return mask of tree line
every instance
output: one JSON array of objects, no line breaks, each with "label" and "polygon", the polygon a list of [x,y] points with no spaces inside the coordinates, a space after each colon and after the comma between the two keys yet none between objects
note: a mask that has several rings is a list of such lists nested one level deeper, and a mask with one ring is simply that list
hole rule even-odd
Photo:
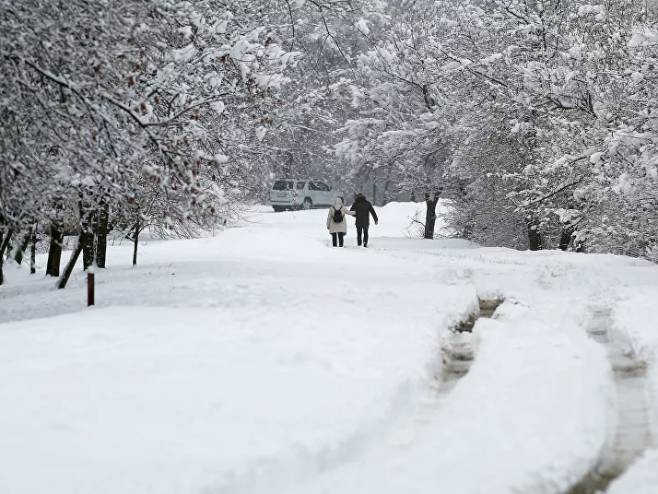
[{"label": "tree line", "polygon": [[[319,33],[331,33],[331,19],[353,11],[349,2],[330,0],[297,1],[258,0],[250,2],[215,0],[188,2],[173,0],[78,0],[49,2],[0,0],[0,98],[0,284],[2,280],[2,262],[13,245],[12,257],[20,262],[29,245],[45,236],[49,245],[47,274],[59,277],[58,287],[64,287],[80,254],[85,268],[93,264],[104,268],[108,232],[129,237],[136,242],[144,228],[162,235],[190,236],[225,219],[267,179],[269,147],[264,137],[272,130],[272,111],[284,105],[281,95],[302,55],[301,26],[311,21]],[[65,268],[60,268],[63,236],[77,235],[77,243]]]},{"label": "tree line", "polygon": [[421,190],[453,199],[455,207],[451,222],[458,234],[485,244],[535,249],[556,248],[617,253],[656,259],[658,154],[657,143],[658,7],[655,2],[634,0],[482,0],[402,1],[387,2],[382,14],[368,18],[370,48],[359,57],[352,102],[361,115],[346,120],[340,129],[343,138],[334,149],[362,173],[375,173],[403,189]]},{"label": "tree line", "polygon": [[[86,266],[104,266],[109,233],[136,240],[145,229],[160,235],[192,236],[235,214],[235,205],[264,195],[273,176],[319,177],[349,191],[375,187],[381,198],[409,197],[428,200],[426,237],[431,237],[437,198],[449,197],[455,205],[449,221],[457,235],[488,245],[619,253],[656,259],[658,157],[656,153],[657,133],[658,7],[645,0],[307,0],[202,0],[191,2],[172,0],[77,0],[52,2],[0,0],[0,122],[0,269],[12,245],[11,257],[20,262],[33,258],[38,238],[50,247],[47,270],[64,287],[78,255]],[[72,258],[61,269],[63,237],[77,236]]]}]

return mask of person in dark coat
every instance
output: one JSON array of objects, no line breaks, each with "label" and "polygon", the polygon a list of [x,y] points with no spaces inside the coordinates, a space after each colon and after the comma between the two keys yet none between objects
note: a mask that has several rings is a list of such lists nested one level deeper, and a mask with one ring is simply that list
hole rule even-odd
[{"label": "person in dark coat", "polygon": [[378,223],[378,217],[372,205],[363,194],[358,193],[351,207],[350,211],[354,212],[356,217],[357,241],[357,245],[367,247],[369,237],[368,232],[370,221],[370,216],[371,214],[376,226]]}]

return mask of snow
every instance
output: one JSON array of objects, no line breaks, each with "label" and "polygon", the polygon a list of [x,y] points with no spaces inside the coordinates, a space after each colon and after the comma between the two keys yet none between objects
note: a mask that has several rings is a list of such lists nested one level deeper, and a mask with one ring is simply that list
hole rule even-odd
[{"label": "snow", "polygon": [[362,34],[366,36],[370,34],[370,30],[368,26],[368,22],[366,19],[360,18],[355,24],[355,26]]},{"label": "snow", "polygon": [[[658,341],[651,327],[650,301],[657,295],[656,268],[649,263],[616,256],[520,252],[499,248],[484,248],[460,239],[422,240],[410,221],[425,205],[395,203],[377,209],[381,223],[372,226],[369,249],[356,248],[351,224],[344,249],[331,248],[324,226],[326,210],[277,213],[258,207],[236,227],[203,239],[148,242],[140,247],[140,266],[131,268],[131,244],[110,247],[107,270],[97,270],[96,307],[84,308],[84,274],[77,270],[67,290],[54,290],[52,280],[27,275],[27,270],[6,265],[8,284],[0,290],[0,492],[25,493],[299,493],[449,493],[513,492],[562,493],[594,467],[614,422],[612,377],[605,350],[584,331],[594,306],[612,305],[616,325],[625,324],[658,382],[653,359]],[[478,298],[505,297],[493,320],[479,319],[475,326],[476,358],[469,372],[448,392],[442,388],[440,346],[449,329],[476,307]],[[648,456],[633,489],[613,492],[639,492],[656,462]],[[447,233],[442,218],[450,204],[442,201],[437,208],[439,232]],[[46,259],[37,258],[41,272]]]},{"label": "snow", "polygon": [[642,30],[636,30],[631,38],[628,43],[629,48],[633,48],[642,47],[654,45],[658,42],[658,32],[652,29],[645,28]]},{"label": "snow", "polygon": [[[653,437],[658,441],[658,331],[655,325],[654,303],[658,294],[658,289],[655,285],[655,278],[641,276],[639,286],[625,287],[617,292],[617,296],[619,300],[614,314],[616,326],[629,337],[631,348],[639,359],[647,363],[648,367],[648,377],[649,385],[648,396],[652,401],[651,409],[653,413],[651,419]],[[654,466],[658,466],[657,460]]]},{"label": "snow", "polygon": [[[414,493],[437,492],[481,493],[484,484],[489,492],[562,492],[592,467],[591,454],[604,446],[598,434],[606,421],[608,383],[605,360],[600,349],[583,335],[576,343],[566,335],[557,335],[542,325],[527,325],[526,310],[507,319],[485,321],[478,327],[482,340],[475,364],[444,404],[434,403],[416,414],[409,422],[385,436],[384,447],[365,461],[352,463],[324,477],[318,485],[304,486],[295,492],[330,492],[337,487],[340,492]],[[575,373],[581,377],[571,386],[564,386]],[[557,451],[568,453],[556,456]],[[384,477],[378,472],[389,472]]]},{"label": "snow", "polygon": [[[647,363],[648,367],[648,381],[647,398],[649,402],[651,432],[654,446],[658,446],[658,332],[654,322],[655,318],[654,305],[658,293],[658,289],[655,285],[655,277],[648,277],[649,273],[642,273],[637,286],[626,286],[617,292],[618,300],[614,314],[614,321],[617,328],[629,337],[630,347],[639,359]],[[658,484],[658,448],[650,450],[618,480],[613,484],[610,490],[610,494],[647,494],[654,493]]]},{"label": "snow", "polygon": [[193,43],[191,43],[186,46],[182,48],[178,49],[171,50],[171,60],[178,62],[188,62],[193,59],[196,55],[197,51]]},{"label": "snow", "polygon": [[265,127],[261,126],[260,126],[256,128],[256,136],[259,141],[260,141],[263,139],[267,132],[267,130]]},{"label": "snow", "polygon": [[[407,330],[393,310],[370,313],[367,322],[377,326],[377,334],[353,327],[366,323],[334,312],[346,311],[351,302],[344,297],[313,312],[294,302],[266,308],[231,306],[220,308],[158,308],[116,307],[13,324],[2,336],[3,374],[22,377],[3,384],[4,424],[15,424],[3,430],[2,463],[9,465],[0,476],[4,492],[70,492],[72,480],[79,491],[92,492],[96,484],[104,484],[119,471],[124,473],[108,492],[142,492],[146,484],[152,492],[197,492],[207,487],[228,485],[245,476],[252,476],[271,461],[290,462],[299,454],[320,455],[336,441],[346,440],[390,418],[422,375],[434,335],[416,338],[403,338]],[[47,466],[47,474],[28,480],[34,464]],[[420,314],[408,323],[425,323],[430,314]],[[30,334],[30,349],[24,349],[24,334]],[[28,418],[30,429],[14,426]]]},{"label": "snow", "polygon": [[216,101],[212,103],[210,103],[210,107],[218,114],[220,115],[224,112],[225,106],[225,104],[221,101]]},{"label": "snow", "polygon": [[581,16],[592,15],[596,15],[599,20],[604,18],[605,11],[602,6],[594,5],[581,5],[578,10],[578,15]]},{"label": "snow", "polygon": [[608,491],[611,494],[655,494],[658,483],[658,451],[652,449],[641,458],[619,479],[612,483]]}]

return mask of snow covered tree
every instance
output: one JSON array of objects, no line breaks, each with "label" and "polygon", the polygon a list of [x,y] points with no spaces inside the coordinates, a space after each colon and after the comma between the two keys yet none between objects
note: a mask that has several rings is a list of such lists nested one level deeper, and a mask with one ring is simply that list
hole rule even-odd
[{"label": "snow covered tree", "polygon": [[[344,138],[336,150],[356,167],[378,168],[392,161],[397,183],[409,187],[412,182],[443,184],[457,200],[456,221],[462,223],[462,231],[485,243],[535,248],[572,245],[574,249],[619,250],[611,245],[628,245],[624,252],[639,255],[651,248],[655,234],[649,226],[655,210],[655,120],[652,115],[655,104],[656,8],[644,2],[551,1],[507,0],[446,1],[442,2],[414,2],[411,8],[404,2],[390,5],[391,19],[389,27],[359,60],[365,83],[359,92],[362,117],[345,122]],[[622,220],[621,210],[631,211],[638,202],[630,222]],[[435,164],[428,175],[427,162]]]},{"label": "snow covered tree", "polygon": [[[160,230],[181,233],[211,224],[246,193],[253,166],[254,144],[263,138],[275,91],[286,81],[285,72],[295,63],[295,53],[285,49],[289,42],[280,2],[265,0],[253,2],[206,0],[192,3],[169,0],[146,2],[131,0],[93,2],[78,0],[51,5],[29,0],[18,4],[3,0],[0,57],[4,76],[1,82],[3,128],[0,135],[2,162],[0,189],[0,227],[5,233],[30,230],[36,221],[46,229],[55,224],[54,246],[61,242],[61,217],[75,218],[87,266],[94,258],[94,235],[101,250],[97,259],[103,264],[103,240],[109,228],[149,224]],[[305,8],[330,14],[333,2],[312,2]],[[57,273],[55,254],[50,272]]]}]

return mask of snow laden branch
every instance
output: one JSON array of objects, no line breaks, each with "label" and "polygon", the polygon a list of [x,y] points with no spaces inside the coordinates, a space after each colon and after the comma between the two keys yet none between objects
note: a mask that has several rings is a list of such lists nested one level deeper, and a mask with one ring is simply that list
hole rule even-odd
[{"label": "snow laden branch", "polygon": [[[6,240],[10,231],[26,235],[36,222],[41,233],[54,235],[54,244],[61,245],[61,235],[78,234],[85,266],[95,263],[104,265],[104,252],[93,252],[109,231],[137,231],[145,225],[162,235],[189,234],[221,223],[250,192],[264,162],[251,159],[271,123],[277,95],[295,65],[298,54],[285,51],[289,34],[274,0],[250,2],[207,0],[191,3],[166,1],[157,3],[122,0],[98,6],[83,0],[72,0],[55,8],[35,0],[17,3],[0,0],[2,45],[0,49],[3,125],[0,134],[3,167],[0,185],[0,230]],[[348,11],[349,3],[336,2],[290,3],[295,19],[321,10],[327,21],[334,11]],[[53,262],[52,274],[58,275],[58,262]]]},{"label": "snow laden branch", "polygon": [[656,250],[658,212],[646,198],[658,198],[658,131],[654,122],[658,97],[657,9],[636,2],[548,1],[449,0],[442,2],[415,2],[412,9],[392,4],[382,10],[386,15],[368,36],[369,45],[357,59],[358,78],[346,96],[360,114],[344,119],[334,151],[353,168],[355,176],[372,179],[385,170],[379,181],[399,184],[398,189],[413,196],[441,185],[454,203],[453,227],[464,236],[485,244],[518,247],[557,247],[645,256]]}]

